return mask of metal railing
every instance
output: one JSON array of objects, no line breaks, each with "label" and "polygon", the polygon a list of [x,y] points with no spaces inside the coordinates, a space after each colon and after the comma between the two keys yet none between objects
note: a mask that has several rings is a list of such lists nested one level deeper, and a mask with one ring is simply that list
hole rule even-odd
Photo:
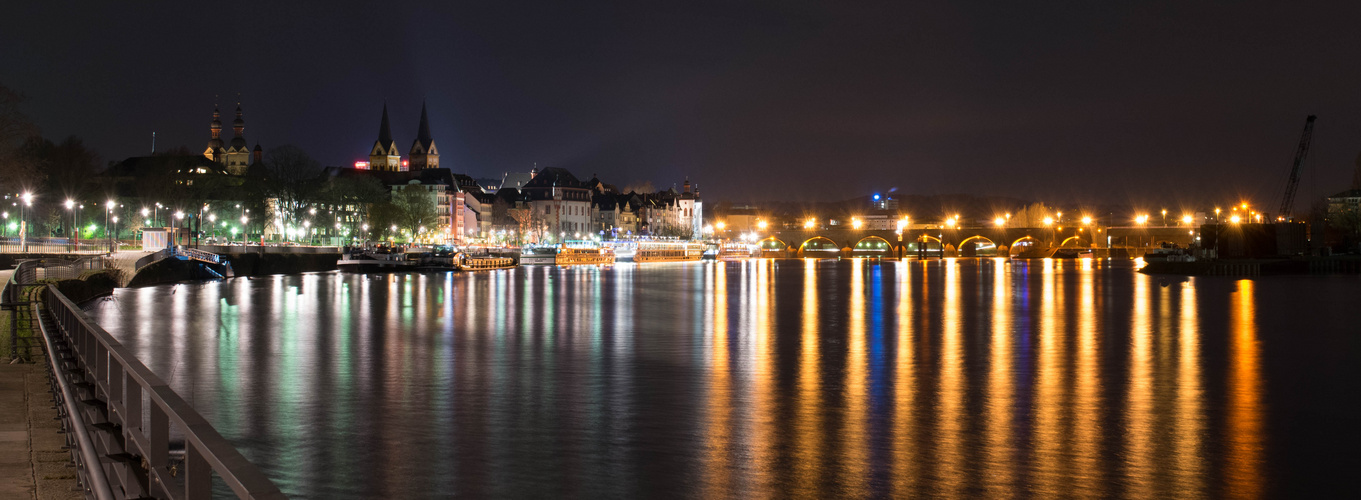
[{"label": "metal railing", "polygon": [[[82,253],[86,254],[107,253],[111,247],[108,238],[81,239],[73,239],[62,237],[30,237],[25,241],[11,235],[7,237],[0,237],[0,253]],[[139,244],[139,242],[130,240],[114,240],[120,248]]]},{"label": "metal railing", "polygon": [[219,255],[194,248],[176,247],[176,254],[193,259],[215,263],[221,263],[221,258]]},{"label": "metal railing", "polygon": [[37,268],[34,278],[39,280],[44,279],[56,279],[61,280],[79,278],[85,271],[94,270],[101,270],[106,268],[106,258],[102,256],[78,257],[72,260],[50,259],[42,259],[41,266]]},{"label": "metal railing", "polygon": [[35,301],[30,290],[36,281],[38,273],[42,266],[40,261],[23,261],[18,264],[7,282],[0,284],[0,309],[9,313],[8,330],[2,334],[9,336],[9,346],[8,359],[30,359],[41,353],[38,340],[32,332],[36,331],[35,325],[36,311]]},{"label": "metal railing", "polygon": [[[100,465],[89,469],[87,485],[93,486],[102,475],[107,486],[117,497],[210,498],[213,474],[220,478],[239,498],[266,499],[285,498],[272,481],[214,429],[212,425],[124,347],[54,287],[48,286],[43,293],[50,322],[43,322],[43,333],[47,340],[54,378],[61,387],[69,429],[75,429],[83,463]],[[184,461],[172,464],[169,439],[172,426],[184,435]]]}]

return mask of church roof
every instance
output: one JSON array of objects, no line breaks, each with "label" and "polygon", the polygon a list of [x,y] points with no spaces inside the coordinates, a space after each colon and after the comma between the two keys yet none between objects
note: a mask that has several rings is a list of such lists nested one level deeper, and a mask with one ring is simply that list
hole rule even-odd
[{"label": "church roof", "polygon": [[429,127],[426,105],[423,102],[421,115],[418,130],[416,137],[415,143],[420,144],[427,150],[433,142]]},{"label": "church roof", "polygon": [[386,148],[391,146],[394,142],[392,137],[386,104],[384,104],[378,139],[378,143]]}]

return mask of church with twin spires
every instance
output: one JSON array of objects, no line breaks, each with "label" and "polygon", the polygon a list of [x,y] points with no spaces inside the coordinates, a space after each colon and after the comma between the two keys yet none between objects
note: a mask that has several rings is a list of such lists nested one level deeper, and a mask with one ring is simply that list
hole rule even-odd
[{"label": "church with twin spires", "polygon": [[384,104],[378,137],[370,152],[368,168],[377,171],[410,171],[440,168],[439,153],[431,136],[425,103],[423,103],[421,116],[415,140],[408,154],[408,160],[403,161],[391,132],[387,108]]},{"label": "church with twin spires", "polygon": [[222,127],[221,114],[216,105],[213,114],[213,119],[210,126],[211,138],[203,154],[206,158],[223,166],[229,174],[239,176],[245,174],[250,165],[261,161],[262,151],[261,147],[257,144],[253,151],[248,147],[244,134],[245,123],[241,106],[238,101],[236,111],[236,117],[233,123],[234,136],[230,142],[224,145],[221,135]]}]

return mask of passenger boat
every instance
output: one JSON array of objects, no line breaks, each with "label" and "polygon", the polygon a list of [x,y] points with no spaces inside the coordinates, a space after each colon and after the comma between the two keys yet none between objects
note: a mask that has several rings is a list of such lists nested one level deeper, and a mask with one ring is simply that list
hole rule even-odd
[{"label": "passenger boat", "polygon": [[558,250],[557,246],[533,245],[525,245],[521,250],[519,261],[520,265],[551,265],[555,264]]},{"label": "passenger boat", "polygon": [[757,245],[747,243],[729,242],[719,246],[717,257],[720,260],[735,260],[759,257],[760,251]]},{"label": "passenger boat", "polygon": [[639,263],[662,262],[697,261],[702,257],[705,250],[703,243],[672,241],[639,241],[632,261]]},{"label": "passenger boat", "polygon": [[615,260],[615,256],[611,248],[591,243],[568,243],[558,249],[554,265],[580,265],[613,264]]},{"label": "passenger boat", "polygon": [[343,251],[341,259],[337,261],[337,269],[346,272],[399,272],[416,270],[420,264],[420,259],[408,259],[404,247],[398,246],[368,244],[360,247],[346,247]]},{"label": "passenger boat", "polygon": [[1058,259],[1072,259],[1093,258],[1093,251],[1089,248],[1058,248],[1052,253],[1051,258]]},{"label": "passenger boat", "polygon": [[456,259],[456,268],[462,271],[477,271],[515,268],[518,265],[516,259],[512,257],[484,255],[482,256],[474,256],[461,253]]},{"label": "passenger boat", "polygon": [[1194,255],[1186,249],[1181,248],[1171,243],[1164,242],[1159,246],[1144,254],[1143,259],[1145,263],[1160,262],[1193,262],[1196,260]]}]

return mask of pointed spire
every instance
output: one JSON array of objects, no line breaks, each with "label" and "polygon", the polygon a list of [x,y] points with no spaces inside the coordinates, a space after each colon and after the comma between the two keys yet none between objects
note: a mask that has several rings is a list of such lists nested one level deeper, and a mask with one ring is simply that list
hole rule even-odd
[{"label": "pointed spire", "polygon": [[422,109],[417,136],[417,141],[424,145],[428,149],[432,141],[433,143],[429,127],[428,118],[425,102],[423,102]]},{"label": "pointed spire", "polygon": [[387,148],[394,142],[391,134],[387,108],[386,103],[384,103],[378,141],[383,147]]},{"label": "pointed spire", "polygon": [[210,124],[210,128],[212,139],[220,139],[220,133],[222,128],[222,124],[220,119],[221,115],[219,108],[215,104],[213,115],[213,119]]},{"label": "pointed spire", "polygon": [[235,137],[242,137],[245,124],[243,117],[243,112],[239,101],[236,108],[236,117],[233,123],[233,126]]}]

